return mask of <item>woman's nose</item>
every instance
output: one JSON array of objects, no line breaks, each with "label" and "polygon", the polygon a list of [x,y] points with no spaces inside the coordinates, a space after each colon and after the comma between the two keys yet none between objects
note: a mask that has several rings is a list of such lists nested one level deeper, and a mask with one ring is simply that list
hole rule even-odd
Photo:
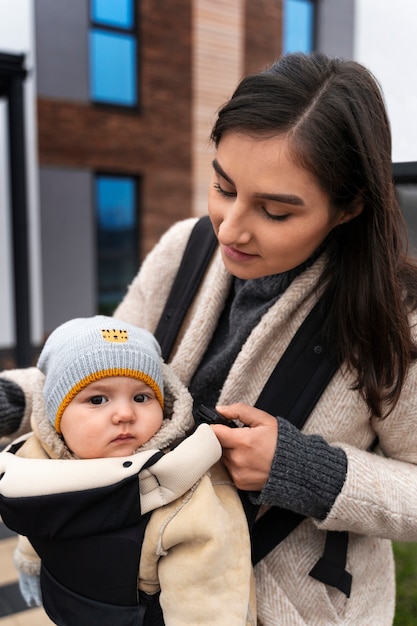
[{"label": "woman's nose", "polygon": [[218,237],[221,244],[229,246],[247,244],[251,238],[248,210],[237,197],[235,201],[228,211],[224,214],[218,230]]}]

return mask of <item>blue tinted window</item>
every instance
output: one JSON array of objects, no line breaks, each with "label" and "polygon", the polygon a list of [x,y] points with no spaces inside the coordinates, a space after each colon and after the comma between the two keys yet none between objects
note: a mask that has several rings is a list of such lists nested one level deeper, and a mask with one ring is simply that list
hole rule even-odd
[{"label": "blue tinted window", "polygon": [[136,73],[136,42],[133,36],[95,29],[90,34],[90,69],[91,73],[90,80],[91,95],[93,100],[127,106],[132,106],[136,104],[137,100]]},{"label": "blue tinted window", "polygon": [[298,51],[307,53],[311,52],[313,48],[314,18],[314,2],[306,0],[284,0],[283,29],[283,53],[294,52]]},{"label": "blue tinted window", "polygon": [[137,180],[130,177],[109,176],[99,175],[96,179],[97,266],[98,300],[98,309],[100,313],[111,315],[124,295],[128,285],[135,276],[138,266],[138,219],[137,196]]},{"label": "blue tinted window", "polygon": [[132,29],[134,24],[134,0],[91,0],[91,19],[96,22],[99,23],[126,29]]},{"label": "blue tinted window", "polygon": [[136,212],[135,183],[134,179],[117,177],[101,176],[97,176],[97,192],[98,218],[99,226],[105,230],[118,230],[135,227],[136,222]]}]

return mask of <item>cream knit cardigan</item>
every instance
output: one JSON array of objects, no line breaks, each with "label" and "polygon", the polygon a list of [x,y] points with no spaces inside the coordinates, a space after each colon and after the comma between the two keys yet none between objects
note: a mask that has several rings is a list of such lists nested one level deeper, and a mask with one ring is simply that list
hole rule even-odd
[{"label": "cream knit cardigan", "polygon": [[[392,624],[395,606],[395,580],[391,541],[417,541],[417,367],[415,363],[410,370],[397,406],[386,420],[370,418],[365,404],[356,391],[351,390],[353,378],[341,368],[334,376],[303,428],[305,434],[321,434],[330,444],[344,448],[348,461],[347,477],[342,490],[324,521],[305,520],[271,553],[255,567],[257,589],[259,626],[324,626],[328,625],[385,626]],[[254,404],[267,379],[299,326],[317,300],[316,286],[325,261],[322,257],[298,277],[255,327],[239,353],[224,384],[219,401],[224,404],[240,401]],[[167,232],[146,259],[115,314],[118,318],[154,331],[174,278],[195,218],[177,224]],[[184,384],[188,384],[205,351],[217,323],[229,290],[231,280],[217,252],[186,320],[171,363]],[[322,554],[326,534],[323,530],[344,530],[350,533],[347,562],[347,570],[354,576],[349,600],[342,593],[310,577],[308,573]],[[377,436],[379,440],[379,454],[366,452]],[[15,381],[27,389],[24,379]]]}]

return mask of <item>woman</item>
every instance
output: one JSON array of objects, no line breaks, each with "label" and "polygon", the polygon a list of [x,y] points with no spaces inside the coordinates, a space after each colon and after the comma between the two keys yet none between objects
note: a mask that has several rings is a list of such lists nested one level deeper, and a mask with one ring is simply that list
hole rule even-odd
[{"label": "woman", "polygon": [[[238,487],[247,491],[255,504],[282,507],[306,517],[287,537],[255,566],[260,626],[330,624],[391,625],[395,606],[395,584],[391,540],[417,541],[417,380],[415,336],[411,333],[417,317],[417,269],[406,257],[404,228],[392,181],[390,129],[380,89],[371,74],[358,63],[314,55],[288,54],[264,72],[245,78],[219,113],[212,135],[216,148],[207,209],[220,244],[180,332],[171,363],[198,403],[217,404],[225,417],[237,419],[250,428],[230,429],[222,425],[213,426],[223,448],[223,459]],[[325,332],[341,364],[300,431],[286,420],[252,408],[272,371],[310,310],[322,296],[326,305]],[[154,332],[195,220],[175,224],[149,255],[114,315]],[[344,592],[309,575],[321,558],[327,531],[349,532],[345,573],[352,575],[352,587]],[[4,376],[29,389],[28,377],[13,371]]]}]

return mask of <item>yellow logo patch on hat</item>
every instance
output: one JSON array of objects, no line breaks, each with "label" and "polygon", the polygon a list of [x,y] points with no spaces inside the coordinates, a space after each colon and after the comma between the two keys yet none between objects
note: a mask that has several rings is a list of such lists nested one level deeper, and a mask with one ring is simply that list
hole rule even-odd
[{"label": "yellow logo patch on hat", "polygon": [[127,330],[107,329],[102,329],[101,331],[102,337],[106,342],[123,343],[128,340],[128,334]]}]

